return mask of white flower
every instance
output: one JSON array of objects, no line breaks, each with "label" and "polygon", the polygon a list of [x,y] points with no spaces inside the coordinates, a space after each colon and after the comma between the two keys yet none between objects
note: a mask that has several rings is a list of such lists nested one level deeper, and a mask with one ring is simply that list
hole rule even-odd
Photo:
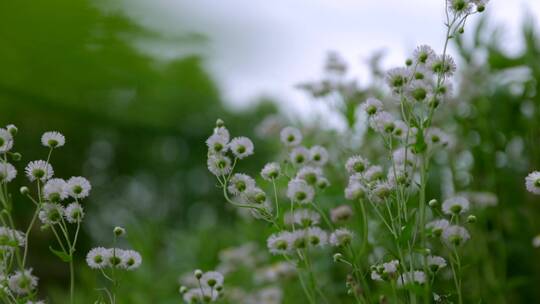
[{"label": "white flower", "polygon": [[388,85],[394,92],[398,92],[402,90],[402,89],[407,83],[410,76],[410,73],[408,69],[404,68],[393,68],[387,72],[386,80]]},{"label": "white flower", "polygon": [[304,147],[295,147],[290,153],[290,158],[292,163],[298,165],[302,165],[306,163],[309,159],[309,150]]},{"label": "white flower", "polygon": [[371,274],[371,279],[375,281],[383,281],[383,279],[381,275],[376,271],[372,271]]},{"label": "white flower", "polygon": [[353,213],[353,212],[352,208],[348,205],[341,205],[331,210],[330,215],[332,222],[337,223],[343,222],[346,221],[352,217]]},{"label": "white flower", "polygon": [[254,188],[255,186],[255,180],[249,176],[245,174],[239,173],[235,173],[232,177],[229,182],[228,189],[227,187],[228,192],[232,194],[233,195],[239,195],[248,191]]},{"label": "white flower", "polygon": [[432,232],[436,237],[441,236],[443,231],[448,227],[450,226],[450,224],[448,220],[444,219],[439,219],[441,220],[436,220],[431,222],[426,225],[426,228]]},{"label": "white flower", "polygon": [[61,221],[64,214],[64,208],[60,205],[56,203],[44,203],[41,207],[38,216],[41,222],[46,225],[53,225],[60,222]]},{"label": "white flower", "polygon": [[305,249],[309,245],[307,235],[307,230],[301,229],[303,230],[296,230],[290,233],[289,238],[290,236],[290,242],[292,249]]},{"label": "white flower", "polygon": [[347,161],[345,167],[347,171],[351,174],[364,172],[368,167],[369,166],[369,162],[365,159],[358,155],[357,155],[350,157]]},{"label": "white flower", "polygon": [[316,225],[320,224],[320,215],[316,212],[309,209],[297,209],[291,214],[290,212],[285,215],[285,223],[292,225],[293,223],[305,227]]},{"label": "white flower", "polygon": [[139,252],[138,252],[134,250],[123,250],[121,253],[120,258],[121,260],[120,267],[124,269],[129,271],[137,269],[141,264],[142,262],[142,258]]},{"label": "white flower", "polygon": [[357,200],[362,198],[366,196],[367,191],[366,187],[359,182],[351,179],[348,184],[348,185],[345,190],[345,198],[349,200]]},{"label": "white flower", "polygon": [[44,182],[51,178],[54,174],[54,172],[52,166],[48,163],[42,160],[36,160],[38,161],[33,161],[28,164],[25,169],[25,172],[29,180],[33,182],[34,181],[38,179]]},{"label": "white flower", "polygon": [[[402,165],[413,166],[417,162],[417,158],[416,154],[413,153],[412,149],[406,149],[403,147],[396,149],[393,153],[393,159],[396,165]],[[403,166],[401,166],[402,170]]]},{"label": "white flower", "polygon": [[398,286],[403,286],[416,283],[417,284],[424,284],[426,281],[426,276],[424,272],[422,271],[411,271],[409,272],[403,273],[398,281]]},{"label": "white flower", "polygon": [[413,54],[413,58],[415,62],[419,65],[423,65],[427,63],[430,59],[433,59],[436,55],[434,51],[430,46],[426,45],[421,45],[416,48]]},{"label": "white flower", "polygon": [[229,148],[228,143],[229,137],[227,132],[227,134],[219,133],[213,133],[206,141],[206,143],[210,152],[215,153],[225,153],[228,149]]},{"label": "white flower", "polygon": [[261,171],[261,175],[265,180],[270,181],[279,177],[281,173],[281,169],[279,163],[273,162],[266,164]]},{"label": "white flower", "polygon": [[13,138],[9,131],[3,128],[0,128],[0,153],[4,153],[10,151],[13,146]]},{"label": "white flower", "polygon": [[364,178],[369,182],[374,181],[380,179],[384,176],[382,167],[377,165],[373,165],[375,166],[371,166],[365,171],[364,176]]},{"label": "white flower", "polygon": [[64,209],[64,215],[66,219],[69,223],[80,223],[84,217],[84,211],[82,207],[79,203],[75,202],[74,202],[70,204]]},{"label": "white flower", "polygon": [[291,248],[291,233],[287,231],[282,231],[282,232],[275,234],[271,235],[267,240],[267,246],[271,254],[277,255],[280,254],[286,254],[290,252]]},{"label": "white flower", "polygon": [[76,199],[81,199],[86,198],[89,194],[91,189],[91,185],[90,183],[86,178],[82,177],[72,177],[67,181],[67,185],[66,188],[70,196]]},{"label": "white flower", "polygon": [[224,278],[224,277],[220,272],[214,271],[208,271],[210,272],[205,272],[200,279],[203,285],[213,288],[217,286],[223,286]]},{"label": "white flower", "polygon": [[540,195],[540,172],[538,171],[534,171],[527,176],[525,180],[526,189],[530,192],[536,194]]},{"label": "white flower", "polygon": [[219,296],[219,294],[217,290],[206,287],[201,288],[197,287],[198,288],[193,288],[187,291],[183,296],[184,301],[189,304],[198,303],[203,303],[212,302],[217,300]]},{"label": "white flower", "polygon": [[414,101],[419,102],[423,102],[427,99],[431,92],[432,87],[431,86],[427,81],[423,80],[413,80],[409,85],[407,88],[406,93],[407,97]]},{"label": "white flower", "polygon": [[392,184],[388,182],[377,182],[373,188],[370,194],[370,196],[371,200],[377,203],[381,203],[385,201],[390,195],[393,188]]},{"label": "white flower", "polygon": [[23,232],[6,227],[0,225],[0,250],[10,250],[18,246],[24,247],[26,242],[25,241],[25,235]]},{"label": "white flower", "polygon": [[38,278],[32,275],[32,269],[28,269],[23,271],[18,271],[16,272],[8,278],[8,285],[10,290],[16,294],[21,295],[26,295],[32,293],[36,289],[38,282]]},{"label": "white flower", "polygon": [[450,137],[448,134],[437,128],[431,128],[426,132],[425,136],[425,140],[430,147],[440,146],[445,147],[449,145],[450,141]]},{"label": "white flower", "polygon": [[245,137],[235,137],[237,138],[233,138],[229,144],[229,146],[232,152],[237,158],[242,159],[251,155],[254,153],[254,146],[252,142],[249,138]]},{"label": "white flower", "polygon": [[10,182],[16,177],[17,173],[17,171],[14,166],[9,163],[5,162],[7,163],[0,162],[0,183],[6,183]]},{"label": "white flower", "polygon": [[213,154],[208,157],[207,164],[209,171],[216,176],[220,177],[226,175],[230,173],[232,169],[231,166],[231,161],[229,157],[218,154]]},{"label": "white flower", "polygon": [[318,167],[317,167],[306,166],[301,168],[298,172],[296,176],[296,179],[300,179],[306,181],[308,184],[313,185],[317,184],[318,180],[323,177],[322,169]]},{"label": "white flower", "polygon": [[383,110],[383,105],[381,101],[375,98],[368,98],[365,102],[360,105],[360,110],[364,112],[371,118],[374,114],[375,115]]},{"label": "white flower", "polygon": [[65,137],[61,133],[54,131],[49,131],[51,132],[46,132],[42,135],[41,140],[42,145],[51,148],[55,148],[62,147],[65,143]]},{"label": "white flower", "polygon": [[324,247],[328,242],[328,233],[325,231],[318,227],[311,227],[307,229],[307,235],[308,241],[311,246],[315,246]]},{"label": "white flower", "polygon": [[451,215],[455,215],[467,212],[469,209],[470,204],[469,201],[464,197],[459,196],[455,197],[449,198],[444,201],[442,205],[442,209],[445,214]]},{"label": "white flower", "polygon": [[296,202],[302,204],[304,204],[312,202],[314,197],[314,189],[303,180],[297,179],[292,179],[288,184],[287,192],[287,196],[292,202]]},{"label": "white flower", "polygon": [[447,266],[446,260],[443,258],[439,256],[429,256],[428,255],[427,260],[428,265],[433,272],[436,272],[441,269]]},{"label": "white flower", "polygon": [[[453,75],[456,69],[456,65],[453,59],[450,55],[445,55],[444,60],[442,56],[438,55],[428,62],[428,66],[430,67],[431,71],[437,74],[439,73],[443,74],[448,77]],[[456,0],[459,1],[463,1],[461,0]]]},{"label": "white flower", "polygon": [[109,248],[105,250],[104,254],[104,258],[108,266],[116,268],[122,268],[123,266],[122,262],[123,262],[122,258],[124,254],[125,250],[117,248]]},{"label": "white flower", "polygon": [[536,248],[540,248],[540,234],[538,235],[537,236],[533,238],[532,243],[533,247]]},{"label": "white flower", "polygon": [[88,253],[86,257],[86,261],[89,267],[93,269],[102,269],[108,266],[108,263],[106,258],[108,254],[108,250],[105,248],[101,247],[97,247],[92,249],[88,252]]},{"label": "white flower", "polygon": [[399,261],[397,260],[392,260],[392,261],[385,263],[382,264],[383,272],[383,273],[387,275],[391,275],[397,272],[398,271]]},{"label": "white flower", "polygon": [[68,197],[68,193],[66,190],[66,182],[62,179],[58,178],[54,178],[47,181],[43,188],[43,197],[47,200],[51,202],[60,202]]},{"label": "white flower", "polygon": [[472,11],[472,1],[470,0],[447,0],[447,5],[450,11],[452,11],[455,15],[460,16],[468,14]]},{"label": "white flower", "polygon": [[216,134],[221,137],[227,142],[231,141],[230,140],[230,134],[227,128],[222,126],[223,127],[218,127],[214,128],[214,134]]},{"label": "white flower", "polygon": [[395,127],[395,120],[393,116],[389,113],[384,111],[375,115],[371,121],[371,127],[376,131],[383,134],[390,134],[394,131]]},{"label": "white flower", "polygon": [[291,127],[289,126],[282,129],[280,133],[280,138],[282,143],[287,146],[291,147],[296,146],[300,144],[302,140],[302,136],[301,132],[297,128]]},{"label": "white flower", "polygon": [[407,125],[402,121],[400,120],[396,120],[394,123],[395,127],[392,133],[397,139],[405,140],[407,137],[408,132],[409,134],[409,129]]},{"label": "white flower", "polygon": [[443,240],[450,246],[451,245],[458,246],[464,244],[469,238],[470,240],[470,235],[466,229],[460,226],[454,225],[453,225],[444,229],[442,235]]},{"label": "white flower", "polygon": [[326,164],[329,158],[328,152],[327,151],[324,147],[320,146],[317,145],[310,148],[309,152],[310,156],[311,163],[318,166],[322,166]]},{"label": "white flower", "polygon": [[350,230],[344,228],[340,228],[340,229],[335,230],[330,236],[329,240],[331,245],[338,247],[349,245],[352,242],[353,234]]}]

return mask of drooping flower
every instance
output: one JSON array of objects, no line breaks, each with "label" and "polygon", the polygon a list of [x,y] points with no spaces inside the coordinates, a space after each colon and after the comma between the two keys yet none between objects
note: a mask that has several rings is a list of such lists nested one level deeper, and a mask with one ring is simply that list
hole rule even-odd
[{"label": "drooping flower", "polygon": [[295,210],[292,214],[291,212],[285,214],[285,221],[289,226],[294,224],[299,225],[302,227],[307,227],[320,224],[320,216],[317,212],[307,209],[300,208]]},{"label": "drooping flower", "polygon": [[28,178],[32,182],[38,180],[44,182],[51,178],[54,174],[54,171],[51,165],[45,161],[41,160],[36,160],[38,161],[33,161],[28,164],[25,169],[25,172]]},{"label": "drooping flower", "polygon": [[464,213],[468,211],[469,209],[470,203],[465,197],[459,196],[456,197],[452,197],[445,200],[442,205],[442,209],[445,214],[451,215],[455,215]]},{"label": "drooping flower", "polygon": [[232,169],[231,165],[231,161],[229,157],[223,155],[217,154],[216,154],[208,156],[207,165],[210,172],[216,176],[220,177],[226,175],[230,173]]},{"label": "drooping flower", "polygon": [[426,228],[431,231],[432,234],[438,237],[442,235],[443,231],[450,226],[450,224],[448,220],[444,219],[439,219],[441,220],[435,220],[431,222],[426,225]]},{"label": "drooping flower", "polygon": [[357,200],[362,198],[366,196],[367,192],[367,191],[366,187],[359,182],[354,180],[350,180],[345,190],[345,198],[349,200]]},{"label": "drooping flower", "polygon": [[426,274],[422,271],[412,271],[404,273],[400,276],[400,277],[398,281],[398,286],[404,286],[412,284],[418,284],[423,285],[426,281]]},{"label": "drooping flower", "polygon": [[360,110],[364,112],[370,117],[372,117],[377,114],[383,110],[383,105],[381,101],[375,98],[368,98],[365,102],[360,105]]},{"label": "drooping flower", "polygon": [[25,235],[23,232],[6,227],[0,225],[0,250],[5,250],[10,251],[16,247],[20,246],[21,247],[25,246]]},{"label": "drooping flower", "polygon": [[458,246],[463,245],[469,238],[470,240],[470,235],[467,230],[463,227],[455,225],[453,225],[448,227],[443,230],[442,237],[446,244],[450,246],[452,245],[454,246]]},{"label": "drooping flower", "polygon": [[32,293],[36,288],[38,284],[38,278],[32,274],[32,269],[27,269],[23,271],[17,271],[13,274],[8,277],[8,285],[10,290],[14,293],[20,295],[26,295]]},{"label": "drooping flower", "polygon": [[439,256],[429,256],[428,255],[427,260],[428,265],[432,272],[436,272],[443,268],[447,266],[446,260],[443,258]]},{"label": "drooping flower", "polygon": [[395,127],[395,120],[393,116],[389,113],[384,111],[375,115],[371,121],[371,127],[376,131],[382,134],[390,134],[394,131]]},{"label": "drooping flower", "polygon": [[138,252],[134,250],[123,250],[120,257],[121,261],[120,266],[121,268],[130,271],[139,268],[142,263],[142,258],[139,252]]},{"label": "drooping flower", "polygon": [[51,132],[46,132],[42,135],[41,140],[42,145],[46,147],[53,148],[57,148],[62,147],[65,143],[65,137],[61,133],[54,131],[49,131]]}]

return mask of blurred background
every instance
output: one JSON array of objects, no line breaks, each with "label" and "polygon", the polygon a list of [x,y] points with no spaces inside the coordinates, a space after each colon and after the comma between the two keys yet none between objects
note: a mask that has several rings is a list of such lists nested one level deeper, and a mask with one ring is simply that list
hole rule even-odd
[{"label": "blurred background", "polygon": [[[276,129],[290,122],[306,126],[314,133],[340,134],[353,128],[350,113],[337,111],[327,101],[315,100],[295,85],[324,78],[324,61],[329,51],[338,52],[349,65],[349,77],[354,80],[353,106],[373,92],[380,92],[382,70],[402,63],[418,44],[429,44],[439,50],[443,41],[443,1],[340,1],[316,0],[257,2],[241,0],[221,1],[156,0],[102,1],[81,0],[21,1],[6,0],[0,3],[0,125],[17,124],[16,150],[23,153],[23,161],[17,165],[20,174],[28,161],[46,158],[47,150],[38,144],[42,132],[56,129],[66,135],[67,145],[53,154],[52,162],[57,176],[85,175],[93,184],[93,192],[85,207],[87,212],[78,262],[93,245],[111,246],[111,228],[118,225],[128,228],[126,244],[142,252],[144,260],[141,270],[128,275],[133,283],[120,290],[122,303],[180,303],[178,277],[194,268],[212,269],[218,262],[218,252],[224,248],[241,245],[248,238],[263,244],[265,238],[225,205],[206,166],[205,140],[218,118],[225,120],[231,133],[249,136],[255,140],[256,154],[243,170],[254,173],[277,152]],[[486,259],[493,262],[478,267],[477,278],[486,282],[478,295],[492,303],[529,303],[540,297],[540,273],[539,252],[531,250],[531,238],[540,231],[538,199],[524,193],[523,178],[530,171],[540,168],[539,126],[540,84],[539,1],[491,1],[486,14],[467,26],[465,36],[452,46],[451,53],[458,61],[458,100],[453,108],[454,130],[470,147],[461,154],[466,186],[496,193],[500,204],[486,216]],[[52,303],[66,302],[67,268],[46,250],[53,237],[46,231],[34,233],[36,250],[31,251],[30,262],[40,279],[40,293]],[[15,191],[25,183],[21,173],[13,186],[17,217],[25,224],[32,205]],[[99,286],[96,274],[81,264],[78,273],[79,286]],[[97,290],[78,287],[80,303],[93,303]],[[293,295],[298,290],[285,290]]]}]

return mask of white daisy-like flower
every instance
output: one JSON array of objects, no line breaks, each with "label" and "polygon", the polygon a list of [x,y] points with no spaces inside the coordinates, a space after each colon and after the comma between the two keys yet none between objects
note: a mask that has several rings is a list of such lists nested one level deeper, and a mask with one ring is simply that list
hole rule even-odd
[{"label": "white daisy-like flower", "polygon": [[436,55],[435,51],[429,46],[427,45],[422,45],[417,47],[413,53],[413,58],[416,64],[421,65],[422,65],[426,64],[429,60],[434,58]]},{"label": "white daisy-like flower", "polygon": [[364,178],[369,182],[370,182],[381,179],[384,177],[383,169],[382,167],[377,165],[372,165],[374,166],[370,166],[364,173]]},{"label": "white daisy-like flower", "polygon": [[465,15],[471,13],[472,9],[472,1],[470,0],[447,0],[447,5],[449,10],[453,12],[455,15],[460,16]]},{"label": "white daisy-like flower", "polygon": [[229,144],[231,151],[238,159],[242,159],[247,157],[253,154],[254,152],[254,146],[252,142],[249,138],[245,137],[235,137],[237,138],[233,138]]},{"label": "white daisy-like flower", "polygon": [[225,153],[228,149],[229,148],[228,143],[229,145],[228,138],[228,132],[227,134],[219,133],[213,133],[206,141],[206,143],[208,147],[208,150],[212,153]]},{"label": "white daisy-like flower", "polygon": [[399,264],[400,264],[398,260],[393,260],[382,264],[381,266],[382,266],[383,273],[387,275],[391,275],[395,274],[398,270]]},{"label": "white daisy-like flower", "polygon": [[104,255],[104,259],[105,259],[108,266],[115,268],[121,268],[123,267],[122,262],[123,262],[122,258],[125,252],[125,250],[117,248],[109,248],[105,250]]},{"label": "white daisy-like flower", "polygon": [[281,168],[278,162],[272,162],[266,164],[261,171],[261,175],[265,180],[270,181],[271,181],[279,177],[281,173]]},{"label": "white daisy-like flower", "polygon": [[369,116],[367,117],[371,117],[377,114],[383,110],[383,105],[381,101],[375,98],[368,98],[365,102],[360,105],[360,110],[364,112]]},{"label": "white daisy-like flower", "polygon": [[350,219],[353,215],[353,210],[351,206],[347,205],[341,205],[332,209],[330,212],[330,217],[333,223],[341,223],[346,221]]},{"label": "white daisy-like flower", "polygon": [[368,160],[367,160],[361,156],[357,155],[350,157],[347,161],[345,167],[347,171],[351,174],[359,173],[363,173],[369,166],[369,164]]},{"label": "white daisy-like flower", "polygon": [[450,141],[450,137],[448,134],[441,130],[437,128],[431,128],[426,132],[425,136],[425,140],[426,142],[431,148],[436,147],[446,147],[449,145]]},{"label": "white daisy-like flower", "polygon": [[220,272],[214,271],[208,271],[203,274],[200,280],[202,284],[211,288],[213,288],[217,286],[223,286],[224,280],[224,276]]},{"label": "white daisy-like flower", "polygon": [[5,250],[9,251],[18,246],[23,247],[25,246],[25,235],[23,232],[6,227],[0,225],[0,250]]},{"label": "white daisy-like flower", "polygon": [[311,227],[307,229],[307,237],[309,245],[314,246],[324,247],[328,242],[328,233],[320,228],[318,227]]},{"label": "white daisy-like flower", "polygon": [[365,197],[367,193],[367,188],[359,182],[351,179],[348,184],[348,185],[345,189],[345,198],[349,200],[357,200]]},{"label": "white daisy-like flower", "polygon": [[423,285],[426,281],[426,276],[424,272],[422,271],[411,271],[409,272],[403,273],[399,279],[398,280],[398,286],[404,286],[412,284],[418,284]]},{"label": "white daisy-like flower", "polygon": [[5,128],[0,128],[0,153],[4,153],[10,151],[13,146],[13,137],[8,130],[4,129]]},{"label": "white daisy-like flower", "polygon": [[450,226],[450,222],[448,220],[444,219],[439,219],[441,220],[435,220],[431,222],[426,225],[426,228],[432,232],[433,234],[434,235],[438,237],[442,235],[443,231]]},{"label": "white daisy-like flower", "polygon": [[67,198],[68,194],[66,187],[67,183],[62,179],[58,178],[49,179],[45,184],[43,188],[43,196],[47,201],[54,202],[59,202]]},{"label": "white daisy-like flower", "polygon": [[414,80],[407,86],[406,93],[407,97],[411,100],[418,102],[422,102],[426,101],[432,90],[432,87],[430,83],[424,80]]},{"label": "white daisy-like flower", "polygon": [[267,240],[267,247],[269,250],[271,254],[275,255],[288,254],[292,248],[290,240],[291,240],[290,232],[286,231],[282,231],[282,232],[275,234],[271,235]]},{"label": "white daisy-like flower", "polygon": [[306,166],[301,168],[298,172],[296,176],[297,179],[305,180],[308,184],[312,185],[316,185],[319,179],[319,178],[323,177],[322,169],[318,167]]},{"label": "white daisy-like flower", "polygon": [[14,293],[20,295],[26,295],[32,293],[36,288],[38,284],[38,278],[32,274],[32,269],[27,269],[23,271],[18,271],[8,277],[8,285],[10,290]]},{"label": "white daisy-like flower", "polygon": [[402,140],[405,140],[409,131],[407,124],[400,120],[396,120],[394,123],[395,126],[393,131],[392,134],[395,138]]},{"label": "white daisy-like flower", "polygon": [[328,151],[324,147],[317,145],[312,147],[311,147],[309,151],[310,155],[310,159],[311,163],[318,166],[322,166],[326,164],[327,163],[329,158]]},{"label": "white daisy-like flower", "polygon": [[532,241],[532,244],[534,248],[540,248],[540,234],[536,236],[535,236]]},{"label": "white daisy-like flower", "polygon": [[343,228],[342,228],[335,230],[330,236],[330,237],[329,241],[331,245],[338,247],[346,246],[350,244],[352,241],[354,234],[350,230]]},{"label": "white daisy-like flower", "polygon": [[51,132],[46,132],[42,135],[41,140],[42,145],[51,148],[57,148],[62,147],[65,143],[65,137],[61,133],[54,131],[49,131]]},{"label": "white daisy-like flower", "polygon": [[290,153],[290,159],[292,163],[298,165],[302,165],[306,163],[309,159],[309,150],[306,148],[301,146],[299,147],[295,147]]},{"label": "white daisy-like flower", "polygon": [[103,247],[98,247],[91,249],[88,253],[86,257],[86,262],[90,268],[95,269],[102,269],[108,266],[107,256],[108,254],[108,249],[107,249]]},{"label": "white daisy-like flower", "polygon": [[540,173],[539,171],[535,171],[531,173],[525,178],[525,181],[526,189],[530,192],[534,194],[540,195]]},{"label": "white daisy-like flower", "polygon": [[69,196],[76,199],[82,199],[88,197],[91,189],[91,185],[90,183],[86,178],[82,177],[71,177],[67,182],[66,189],[68,192]]},{"label": "white daisy-like flower", "polygon": [[451,215],[455,215],[464,213],[468,211],[469,209],[470,204],[468,200],[464,197],[462,196],[458,196],[456,197],[452,197],[445,200],[442,205],[442,211],[446,214]]},{"label": "white daisy-like flower", "polygon": [[38,217],[43,224],[46,225],[53,225],[58,223],[62,220],[64,213],[64,208],[60,205],[56,203],[44,203],[41,207],[41,208],[38,214]]},{"label": "white daisy-like flower", "polygon": [[17,175],[17,171],[14,166],[9,163],[0,162],[0,183],[8,183],[12,181],[16,176]]},{"label": "white daisy-like flower", "polygon": [[296,128],[288,126],[288,127],[283,128],[280,133],[280,138],[282,143],[287,146],[292,147],[296,146],[300,144],[302,140],[302,136],[301,131]]},{"label": "white daisy-like flower", "polygon": [[229,182],[229,184],[227,188],[228,192],[232,194],[233,195],[239,195],[248,191],[254,188],[255,188],[256,184],[255,185],[255,180],[249,176],[245,174],[239,173],[235,173],[231,178]]},{"label": "white daisy-like flower", "polygon": [[318,177],[316,186],[320,189],[326,189],[330,184],[329,180],[325,177],[323,176],[319,176],[321,177]]},{"label": "white daisy-like flower", "polygon": [[307,234],[307,230],[301,229],[303,230],[296,230],[290,233],[289,238],[290,236],[290,242],[292,249],[296,250],[301,249],[306,249],[309,244]]},{"label": "white daisy-like flower", "polygon": [[448,227],[443,230],[442,237],[446,244],[450,246],[452,245],[457,246],[463,245],[469,238],[470,240],[470,235],[467,230],[463,227],[455,225],[453,225]]},{"label": "white daisy-like flower", "polygon": [[382,277],[377,271],[374,270],[372,271],[370,276],[373,281],[382,281],[380,282],[384,281]]},{"label": "white daisy-like flower", "polygon": [[402,90],[406,85],[410,76],[410,72],[408,69],[404,68],[394,68],[392,69],[391,69],[387,72],[386,81],[388,85],[394,92],[398,92]]},{"label": "white daisy-like flower", "polygon": [[230,173],[232,169],[231,165],[231,161],[229,157],[223,155],[217,154],[213,154],[208,157],[207,164],[209,171],[214,175],[219,177],[222,176],[226,175]]},{"label": "white daisy-like flower", "polygon": [[206,287],[200,288],[196,287],[198,288],[193,288],[184,293],[183,298],[185,302],[185,303],[189,304],[198,303],[203,303],[212,302],[216,301],[219,297],[219,293],[217,290]]},{"label": "white daisy-like flower", "polygon": [[225,139],[226,142],[229,142],[230,140],[230,134],[227,128],[223,126],[219,127],[214,128],[214,134],[216,134]]},{"label": "white daisy-like flower", "polygon": [[64,209],[64,215],[66,219],[69,223],[81,223],[84,217],[84,212],[83,208],[79,203],[75,202],[68,204],[68,206]]},{"label": "white daisy-like flower", "polygon": [[292,179],[288,184],[287,192],[287,196],[292,202],[296,202],[302,204],[306,204],[312,202],[314,197],[315,193],[314,189],[307,183],[303,180],[299,179]]},{"label": "white daisy-like flower", "polygon": [[121,258],[120,268],[130,271],[139,268],[142,263],[142,258],[140,254],[140,253],[134,250],[123,250],[121,253],[120,260]]},{"label": "white daisy-like flower", "polygon": [[390,134],[394,131],[395,127],[395,120],[393,116],[389,113],[383,111],[375,115],[371,121],[371,127],[377,132],[384,134]]},{"label": "white daisy-like flower", "polygon": [[394,185],[389,182],[377,182],[373,188],[370,193],[370,197],[373,202],[380,203],[385,202],[385,201],[390,195]]},{"label": "white daisy-like flower", "polygon": [[436,272],[441,269],[447,266],[446,260],[443,258],[439,256],[429,256],[427,257],[427,261],[429,268],[432,270],[430,271]]},{"label": "white daisy-like flower", "polygon": [[[438,55],[428,62],[428,65],[433,73],[440,74],[438,73],[443,74],[448,77],[452,76],[456,70],[456,66],[455,62],[451,56],[449,55],[445,55],[444,59],[441,55]],[[458,0],[456,1],[460,1],[462,0]]]},{"label": "white daisy-like flower", "polygon": [[289,212],[285,214],[284,222],[289,225],[295,224],[299,225],[303,227],[307,227],[320,224],[320,215],[316,212],[309,209],[296,209],[292,214]]},{"label": "white daisy-like flower", "polygon": [[28,178],[32,182],[38,180],[44,182],[51,178],[54,174],[54,171],[51,165],[45,161],[41,160],[36,160],[38,161],[33,161],[28,164],[25,169],[25,172]]},{"label": "white daisy-like flower", "polygon": [[243,192],[243,194],[244,194],[242,198],[244,200],[248,203],[250,204],[254,204],[259,205],[263,204],[267,201],[267,197],[265,192],[261,189],[257,187],[252,187]]},{"label": "white daisy-like flower", "polygon": [[392,155],[393,155],[393,159],[396,165],[401,166],[399,165],[404,165],[413,167],[414,165],[418,160],[417,155],[409,148],[407,149],[403,147],[402,147],[395,150]]}]

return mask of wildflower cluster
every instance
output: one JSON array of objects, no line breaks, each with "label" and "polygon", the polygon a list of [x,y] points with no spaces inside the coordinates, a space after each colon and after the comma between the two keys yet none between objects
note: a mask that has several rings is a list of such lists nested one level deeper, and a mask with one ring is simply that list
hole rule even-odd
[{"label": "wildflower cluster", "polygon": [[204,272],[200,270],[195,270],[193,276],[195,280],[196,284],[190,288],[186,286],[182,285],[180,288],[180,292],[183,296],[185,303],[207,303],[216,301],[223,296],[223,289],[224,277],[221,273],[216,271],[212,271]]}]

